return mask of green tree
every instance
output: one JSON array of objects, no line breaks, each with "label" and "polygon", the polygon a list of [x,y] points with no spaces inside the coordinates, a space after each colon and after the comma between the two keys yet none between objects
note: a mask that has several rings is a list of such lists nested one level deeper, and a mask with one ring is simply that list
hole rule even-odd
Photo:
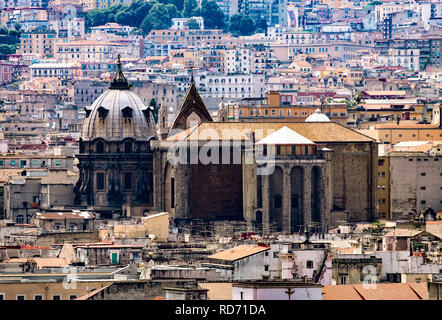
[{"label": "green tree", "polygon": [[148,16],[146,16],[142,22],[140,26],[140,28],[145,35],[149,33],[153,28],[153,25]]},{"label": "green tree", "polygon": [[127,12],[131,13],[131,20],[129,26],[138,27],[140,26],[142,22],[156,2],[154,1],[137,0],[133,2],[132,2],[126,10]]},{"label": "green tree", "polygon": [[149,12],[149,13],[144,19],[140,27],[143,31],[146,34],[152,30],[157,30],[166,29],[170,28],[172,24],[171,19],[174,18],[181,17],[181,13],[177,9],[175,5],[169,4],[165,5],[161,3],[156,3]]},{"label": "green tree", "polygon": [[229,26],[229,30],[233,33],[231,34],[238,35],[247,36],[252,34],[255,32],[256,28],[252,18],[251,19],[248,15],[240,14],[234,14],[230,19]]},{"label": "green tree", "polygon": [[179,11],[183,11],[184,7],[184,4],[185,0],[170,0],[170,2],[168,2],[176,6]]},{"label": "green tree", "polygon": [[183,17],[189,18],[197,15],[199,12],[198,4],[196,0],[184,0],[183,11]]},{"label": "green tree", "polygon": [[133,20],[133,15],[131,12],[124,10],[125,11],[120,11],[115,15],[115,19],[118,24],[124,25],[131,26]]},{"label": "green tree", "polygon": [[102,25],[109,21],[107,16],[106,17],[106,13],[104,10],[94,9],[88,12],[86,16],[85,23],[86,28],[90,28],[90,27]]},{"label": "green tree", "polygon": [[172,18],[181,18],[182,16],[181,12],[180,12],[174,4],[167,4],[166,7],[167,14],[167,18],[169,21],[170,27],[172,24]]},{"label": "green tree", "polygon": [[255,23],[255,27],[258,29],[260,29],[264,31],[265,32],[266,32],[268,27],[267,22],[267,20],[263,18],[259,18],[257,19],[256,19]]},{"label": "green tree", "polygon": [[203,0],[201,4],[201,16],[202,16],[204,20],[205,28],[212,29],[217,29],[215,28],[221,29],[225,27],[225,21],[224,23],[225,18],[223,13],[215,1],[207,0]]},{"label": "green tree", "polygon": [[4,26],[0,26],[0,35],[8,35],[8,29]]},{"label": "green tree", "polygon": [[19,31],[15,29],[11,29],[8,31],[8,35],[13,37],[18,38],[20,37],[20,31]]},{"label": "green tree", "polygon": [[0,54],[14,54],[16,52],[16,48],[18,48],[14,45],[2,44],[0,44]]},{"label": "green tree", "polygon": [[0,35],[0,44],[16,45],[15,44],[19,41],[17,37],[12,36],[8,35]]},{"label": "green tree", "polygon": [[198,23],[195,19],[190,19],[187,23],[188,28],[192,30],[196,30],[200,29],[200,25]]}]

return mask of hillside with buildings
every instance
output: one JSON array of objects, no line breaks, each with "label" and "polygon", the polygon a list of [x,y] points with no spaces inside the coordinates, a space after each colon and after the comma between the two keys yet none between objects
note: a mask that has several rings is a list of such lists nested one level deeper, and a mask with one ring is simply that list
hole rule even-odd
[{"label": "hillside with buildings", "polygon": [[438,0],[355,1],[221,0],[127,0],[107,1],[23,0],[0,2],[0,300],[439,300],[442,281],[442,56],[442,2]]}]

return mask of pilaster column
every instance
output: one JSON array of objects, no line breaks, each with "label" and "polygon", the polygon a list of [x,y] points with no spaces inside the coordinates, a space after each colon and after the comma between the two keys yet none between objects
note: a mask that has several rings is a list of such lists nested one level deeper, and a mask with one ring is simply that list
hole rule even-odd
[{"label": "pilaster column", "polygon": [[304,184],[303,193],[304,191],[303,204],[304,224],[306,225],[310,225],[311,223],[311,200],[312,192],[311,175],[311,171],[312,169],[310,165],[306,165],[302,168],[304,168]]},{"label": "pilaster column", "polygon": [[286,163],[283,168],[283,211],[282,228],[283,232],[288,233],[290,233],[291,227],[291,221],[290,217],[291,213],[291,192],[290,173],[291,167]]},{"label": "pilaster column", "polygon": [[262,191],[262,200],[263,218],[262,225],[264,234],[268,234],[269,232],[269,217],[270,203],[269,199],[270,195],[269,193],[270,175],[263,175],[262,178],[262,184],[263,182]]}]

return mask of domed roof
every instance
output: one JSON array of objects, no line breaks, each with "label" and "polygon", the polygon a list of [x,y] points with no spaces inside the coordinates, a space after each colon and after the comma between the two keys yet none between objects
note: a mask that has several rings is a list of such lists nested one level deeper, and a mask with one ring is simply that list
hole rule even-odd
[{"label": "domed roof", "polygon": [[304,121],[307,122],[329,122],[331,121],[325,114],[321,113],[320,109],[319,108],[314,111],[316,112],[312,114]]},{"label": "domed roof", "polygon": [[132,138],[139,141],[147,141],[156,135],[156,126],[151,111],[136,94],[130,91],[129,85],[121,70],[121,64],[118,58],[117,70],[116,77],[112,80],[110,88],[97,98],[91,107],[85,108],[86,112],[86,117],[83,123],[81,138],[85,141],[91,141],[97,138],[102,138],[107,141],[120,141],[126,138]]}]

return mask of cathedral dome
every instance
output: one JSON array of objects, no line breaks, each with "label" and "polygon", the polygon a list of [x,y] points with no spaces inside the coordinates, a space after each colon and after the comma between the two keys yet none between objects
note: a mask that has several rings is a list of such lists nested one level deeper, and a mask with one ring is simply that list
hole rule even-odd
[{"label": "cathedral dome", "polygon": [[120,141],[128,138],[132,138],[138,141],[147,141],[156,135],[156,127],[150,107],[146,106],[141,99],[135,93],[131,92],[128,82],[122,73],[120,60],[118,58],[116,77],[112,80],[110,88],[96,99],[90,107],[85,108],[86,112],[86,117],[83,123],[81,138],[85,141],[91,141],[97,138],[102,138],[107,141]]},{"label": "cathedral dome", "polygon": [[319,108],[314,111],[316,112],[312,114],[304,121],[307,122],[330,122],[330,120],[325,114],[321,113],[320,109]]}]

